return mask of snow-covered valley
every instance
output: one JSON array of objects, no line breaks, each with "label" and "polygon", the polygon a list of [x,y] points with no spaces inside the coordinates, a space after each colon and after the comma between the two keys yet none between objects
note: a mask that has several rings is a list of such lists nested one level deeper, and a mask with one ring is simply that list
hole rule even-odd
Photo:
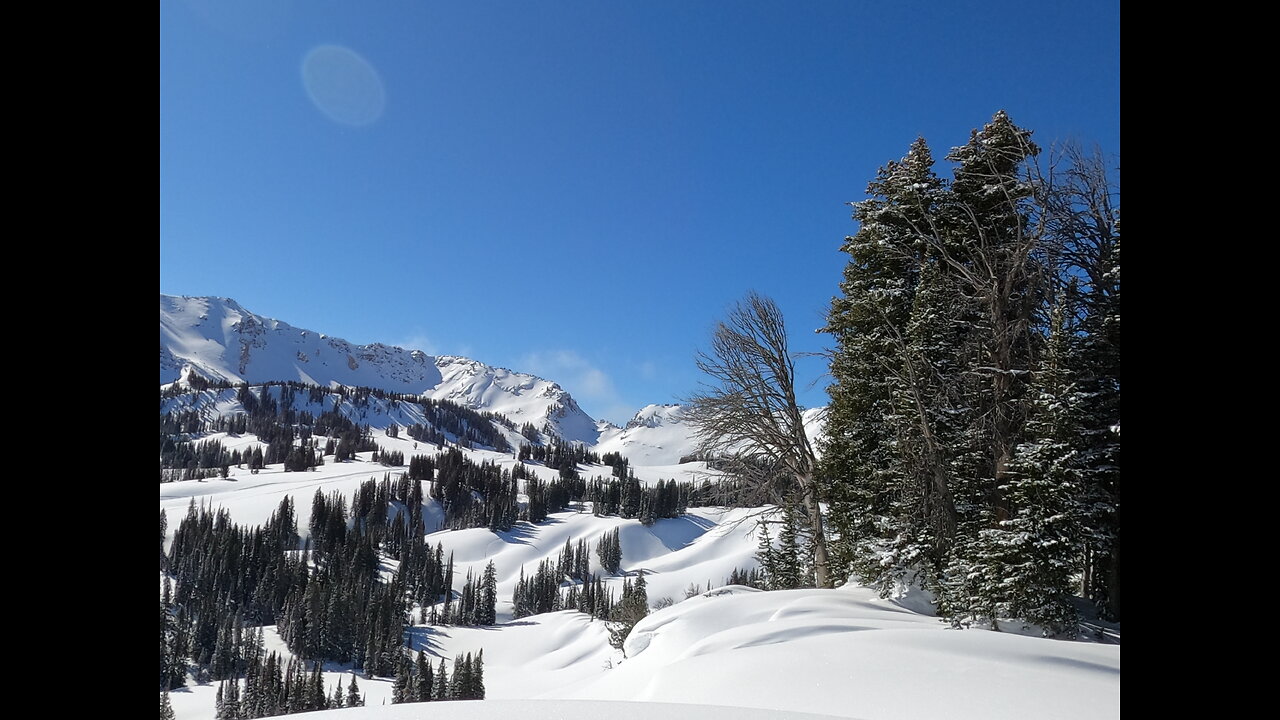
[{"label": "snow-covered valley", "polygon": [[[577,706],[552,700],[589,700],[695,704],[675,717],[721,717],[699,708],[710,705],[812,713],[858,718],[1096,718],[1119,717],[1119,646],[1045,639],[979,629],[958,630],[916,609],[918,604],[877,598],[870,590],[850,584],[836,590],[763,591],[723,584],[734,569],[754,567],[758,540],[755,518],[768,509],[691,508],[685,517],[659,520],[647,528],[638,521],[595,516],[587,509],[555,514],[540,524],[521,523],[509,533],[481,528],[432,532],[426,539],[454,555],[458,580],[494,561],[498,579],[498,623],[487,627],[415,626],[410,632],[412,650],[448,660],[467,652],[485,651],[487,697],[496,701],[547,700],[552,716],[570,717]],[[651,606],[675,602],[638,623],[622,652],[610,646],[606,625],[572,609],[513,620],[511,600],[517,578],[545,559],[555,560],[567,541],[593,543],[613,529],[620,530],[624,575],[645,572]],[[226,508],[237,523],[263,523],[285,494],[294,496],[300,529],[308,525],[310,500],[317,490],[350,494],[364,481],[384,476],[388,468],[361,459],[298,473],[270,467],[256,475],[233,469],[230,478],[161,484],[160,500],[173,528],[191,502]],[[331,712],[335,718],[422,717],[399,705],[391,715],[380,714],[392,691],[391,679],[359,676],[367,707]],[[178,718],[214,719],[214,685],[195,685],[170,694]],[[697,463],[667,468],[640,468],[645,475],[675,477],[706,472]],[[459,703],[457,717],[486,718],[505,704]],[[326,664],[326,685],[349,682],[351,665]],[[514,465],[513,456],[475,449],[476,459]],[[424,516],[428,525],[442,514],[434,501],[427,501]],[[268,628],[269,648],[288,653],[272,627]],[[608,575],[604,583],[616,592],[625,578]],[[392,448],[405,441],[379,436],[379,443]],[[604,466],[582,470],[607,473]],[[602,572],[594,556],[592,571]]]}]

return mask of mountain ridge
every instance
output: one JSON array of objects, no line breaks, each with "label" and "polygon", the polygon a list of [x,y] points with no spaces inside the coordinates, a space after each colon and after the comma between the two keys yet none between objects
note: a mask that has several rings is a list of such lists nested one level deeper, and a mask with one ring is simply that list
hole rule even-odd
[{"label": "mountain ridge", "polygon": [[297,381],[322,387],[360,386],[454,402],[472,409],[499,412],[518,424],[527,422],[568,440],[594,445],[599,439],[600,425],[582,410],[570,393],[556,382],[531,374],[489,365],[473,359],[451,355],[432,356],[424,352],[380,343],[359,345],[252,312],[230,298],[206,296],[160,295],[160,384],[173,383],[192,370],[210,379],[253,384],[274,381]]},{"label": "mountain ridge", "polygon": [[[321,387],[366,387],[437,400],[447,400],[473,410],[497,412],[519,425],[528,422],[538,430],[593,447],[598,453],[617,452],[642,465],[673,466],[694,452],[698,444],[694,428],[685,422],[680,404],[651,404],[641,408],[623,427],[590,417],[563,386],[549,379],[457,355],[437,355],[377,342],[361,345],[251,312],[233,299],[213,296],[180,296],[160,294],[160,385],[176,382],[192,370],[211,380],[253,384],[268,382],[296,381]],[[805,410],[805,426],[811,438],[819,436],[824,408]]]}]

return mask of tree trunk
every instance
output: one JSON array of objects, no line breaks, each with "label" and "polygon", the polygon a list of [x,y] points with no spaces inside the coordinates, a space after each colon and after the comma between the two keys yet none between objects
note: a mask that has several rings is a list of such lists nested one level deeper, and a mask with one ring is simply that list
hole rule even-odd
[{"label": "tree trunk", "polygon": [[820,504],[817,497],[813,474],[797,475],[797,481],[803,492],[803,500],[813,536],[815,577],[817,587],[824,588],[834,588],[834,581],[830,574],[829,558]]}]

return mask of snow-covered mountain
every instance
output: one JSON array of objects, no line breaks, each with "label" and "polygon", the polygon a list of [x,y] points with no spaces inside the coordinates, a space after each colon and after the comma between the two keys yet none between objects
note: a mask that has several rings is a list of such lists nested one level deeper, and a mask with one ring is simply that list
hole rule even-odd
[{"label": "snow-covered mountain", "polygon": [[[685,421],[682,406],[674,404],[649,405],[642,409],[622,429],[615,426],[601,427],[596,451],[600,453],[619,452],[637,465],[669,466],[678,464],[681,458],[695,454],[698,443],[694,428]],[[805,430],[811,441],[815,443],[825,425],[825,408],[813,408],[804,411]]]},{"label": "snow-covered mountain", "polygon": [[642,409],[622,428],[610,426],[601,429],[596,449],[598,453],[618,452],[638,465],[676,465],[683,456],[691,454],[696,446],[692,428],[684,423],[680,405],[649,405]]},{"label": "snow-covered mountain", "polygon": [[[695,451],[697,444],[693,428],[684,421],[680,405],[647,405],[623,427],[592,419],[578,405],[570,393],[555,382],[530,374],[492,366],[461,356],[436,356],[379,343],[359,345],[251,312],[229,298],[160,295],[160,300],[160,384],[173,383],[192,369],[207,378],[239,382],[297,381],[322,387],[361,386],[449,401],[475,410],[501,413],[519,425],[528,421],[538,429],[590,445],[599,453],[619,452],[638,466],[672,466]],[[806,428],[813,439],[821,430],[821,409],[806,410]],[[360,420],[380,428],[377,417]]]},{"label": "snow-covered mountain", "polygon": [[191,369],[208,378],[237,382],[298,381],[328,388],[339,385],[368,387],[450,401],[476,410],[499,412],[518,424],[526,422],[567,439],[595,445],[599,437],[599,426],[560,385],[548,380],[456,356],[436,356],[379,343],[358,345],[248,311],[230,298],[172,296],[160,295],[160,384],[173,383]]}]

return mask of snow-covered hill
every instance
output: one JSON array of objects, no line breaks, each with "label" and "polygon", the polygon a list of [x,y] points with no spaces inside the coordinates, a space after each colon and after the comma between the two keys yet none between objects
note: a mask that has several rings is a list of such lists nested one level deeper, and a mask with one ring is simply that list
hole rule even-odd
[{"label": "snow-covered hill", "polygon": [[[745,720],[807,712],[870,720],[907,720],[926,717],[996,720],[1022,718],[1119,718],[1119,646],[1060,641],[978,629],[956,630],[919,609],[921,604],[881,599],[864,587],[766,592],[724,584],[730,572],[756,566],[756,517],[772,509],[691,508],[685,517],[659,520],[647,528],[636,520],[594,516],[590,511],[557,513],[541,524],[520,523],[508,533],[481,528],[433,533],[426,538],[456,560],[455,591],[469,570],[477,575],[491,559],[496,566],[499,623],[490,627],[413,626],[410,646],[437,661],[484,649],[487,693],[492,700],[534,701],[552,717],[579,717],[602,700],[692,704],[651,708],[621,707],[617,717],[700,717]],[[581,538],[591,545],[614,528],[620,533],[625,573],[645,572],[650,606],[675,601],[637,624],[622,653],[610,646],[605,625],[573,610],[513,619],[511,600],[517,579]],[[294,496],[299,530],[305,534],[310,520],[310,498],[319,490],[350,495],[362,481],[383,476],[387,468],[362,460],[289,473],[273,465],[257,475],[233,468],[229,479],[161,484],[160,502],[173,532],[189,502],[227,509],[236,523],[261,524],[286,493]],[[427,717],[488,718],[507,705],[484,703],[382,708],[391,695],[391,680],[358,678],[369,708],[331,712],[333,719]],[[180,720],[213,720],[214,685],[192,685],[171,696]],[[351,665],[326,664],[325,685],[350,681]],[[514,457],[485,450],[464,450],[475,461],[515,463]],[[429,498],[424,509],[428,529],[438,527],[439,505]],[[385,449],[402,449],[408,440],[375,435]],[[266,629],[270,650],[286,652],[274,628]],[[604,582],[617,596],[623,576],[610,576]],[[738,715],[710,705],[753,708]],[[534,464],[533,472],[550,477],[555,471]],[[605,574],[593,553],[590,570]],[[249,437],[224,442],[257,442]]]},{"label": "snow-covered hill", "polygon": [[692,453],[697,445],[691,427],[684,423],[679,405],[649,405],[642,409],[622,429],[612,426],[602,429],[596,449],[598,453],[619,452],[636,465],[673,465],[678,463],[681,457]]},{"label": "snow-covered hill", "polygon": [[499,412],[516,423],[532,422],[539,430],[548,430],[566,439],[592,444],[598,440],[597,423],[580,408],[572,396],[556,383],[533,375],[490,366],[464,357],[438,356],[381,344],[359,345],[255,314],[228,298],[160,296],[160,384],[176,382],[189,367],[207,378],[237,382],[296,381],[329,388],[338,385],[367,387],[449,401],[477,410]]}]

